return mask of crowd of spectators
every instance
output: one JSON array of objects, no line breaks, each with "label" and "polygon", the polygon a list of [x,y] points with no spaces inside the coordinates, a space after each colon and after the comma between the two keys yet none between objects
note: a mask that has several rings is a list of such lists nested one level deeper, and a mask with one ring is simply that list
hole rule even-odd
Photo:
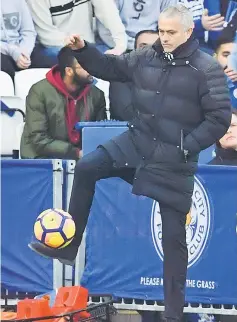
[{"label": "crowd of spectators", "polygon": [[[195,25],[193,36],[198,39],[202,50],[216,58],[223,68],[228,83],[232,107],[237,109],[237,45],[236,41],[237,11],[237,2],[227,0],[149,0],[93,0],[89,1],[77,0],[70,1],[66,0],[1,0],[1,70],[9,74],[14,81],[15,72],[31,68],[55,68],[59,63],[58,59],[68,37],[72,34],[79,34],[84,39],[95,44],[99,50],[108,54],[119,55],[144,46],[153,44],[158,38],[159,15],[162,10],[178,2],[182,3],[192,11]],[[41,114],[42,101],[44,102],[43,111],[47,111],[49,102],[36,94],[43,83],[33,85],[26,102],[26,124],[22,141],[22,157],[33,158],[58,157],[58,150],[47,149],[47,142],[44,149],[38,152],[25,153],[31,144],[33,149],[39,150],[40,143],[33,134],[38,131],[38,123],[45,124],[41,128],[42,133],[41,138],[53,136],[50,141],[58,141],[73,145],[76,149],[80,149],[81,142],[71,142],[69,121],[64,122],[64,137],[56,135],[52,130],[52,124],[55,119],[52,112],[48,124],[44,123],[50,116]],[[109,92],[110,114],[112,119],[128,121],[136,114],[136,107],[132,105],[131,96],[132,89],[131,84],[123,83],[111,83]],[[59,93],[63,98],[62,106],[66,110],[64,116],[68,121],[69,101],[77,102],[77,106],[73,121],[81,119],[81,105],[87,104],[87,96],[91,94],[91,87],[84,96],[80,97],[80,80],[73,94],[70,88],[65,87],[65,93]],[[74,63],[65,67],[71,67],[69,72],[72,82],[78,81],[78,67]],[[63,158],[72,158],[70,150],[64,149],[64,153],[59,155]],[[86,120],[92,121],[99,118],[89,113]],[[48,87],[52,86],[48,74],[44,82]],[[80,154],[73,154],[73,158],[77,159]],[[29,135],[26,143],[26,131]],[[39,115],[41,115],[41,120],[39,123]],[[51,148],[56,145],[50,144]],[[51,150],[48,154],[44,152]],[[68,74],[68,70],[64,74]]]}]

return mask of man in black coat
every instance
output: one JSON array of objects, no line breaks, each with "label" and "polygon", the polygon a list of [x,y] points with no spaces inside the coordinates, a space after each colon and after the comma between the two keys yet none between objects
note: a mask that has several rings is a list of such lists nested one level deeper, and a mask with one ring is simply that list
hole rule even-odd
[{"label": "man in black coat", "polygon": [[57,258],[63,262],[73,264],[88,218],[94,194],[96,181],[111,177],[120,177],[133,185],[133,193],[150,197],[158,201],[160,205],[163,231],[162,241],[164,256],[164,288],[165,316],[168,322],[181,320],[185,298],[185,286],[188,258],[185,229],[186,215],[190,209],[198,157],[200,151],[207,148],[224,135],[230,125],[231,113],[228,90],[222,69],[214,58],[198,50],[198,42],[192,38],[193,24],[192,14],[183,5],[177,5],[162,12],[159,19],[159,33],[160,41],[150,47],[119,56],[103,55],[94,47],[76,35],[69,38],[68,45],[73,49],[80,64],[96,77],[109,81],[133,82],[133,103],[138,113],[128,125],[129,129],[81,159],[76,166],[69,211],[76,223],[76,236],[70,245],[63,249],[54,250],[37,243],[31,243],[30,247],[37,252],[49,257]]}]

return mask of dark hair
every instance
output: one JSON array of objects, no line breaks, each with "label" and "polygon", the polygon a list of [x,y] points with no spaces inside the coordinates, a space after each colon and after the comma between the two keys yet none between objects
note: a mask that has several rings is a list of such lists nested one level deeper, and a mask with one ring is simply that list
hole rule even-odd
[{"label": "dark hair", "polygon": [[142,30],[138,32],[135,37],[135,42],[134,47],[136,50],[137,44],[137,43],[139,36],[146,33],[151,34],[157,34],[158,36],[158,31],[150,30]]},{"label": "dark hair", "polygon": [[75,58],[73,54],[73,51],[68,47],[63,47],[59,52],[57,57],[58,59],[58,63],[60,74],[62,78],[65,76],[65,68],[68,67],[72,67],[74,63]]},{"label": "dark hair", "polygon": [[221,45],[229,43],[233,43],[235,38],[236,32],[232,27],[228,26],[227,27],[223,29],[221,33],[216,42],[215,51],[216,52],[218,51]]}]

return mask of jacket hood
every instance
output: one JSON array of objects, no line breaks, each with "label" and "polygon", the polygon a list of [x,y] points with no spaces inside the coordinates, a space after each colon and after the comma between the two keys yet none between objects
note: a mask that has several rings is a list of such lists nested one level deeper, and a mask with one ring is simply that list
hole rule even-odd
[{"label": "jacket hood", "polygon": [[58,65],[54,65],[51,70],[46,74],[46,78],[51,85],[52,85],[66,97],[70,99],[77,100],[82,96],[84,91],[90,86],[88,85],[86,85],[78,97],[73,97],[68,90],[60,74],[59,68]]},{"label": "jacket hood", "polygon": [[77,97],[73,97],[69,92],[60,74],[58,65],[56,65],[46,74],[46,78],[50,84],[54,86],[57,90],[65,96],[66,100],[66,112],[65,119],[67,126],[69,139],[72,144],[77,144],[80,139],[80,134],[75,128],[76,123],[80,121],[80,120],[77,114],[77,102],[83,99],[84,106],[86,113],[86,120],[89,120],[90,115],[89,114],[89,110],[87,102],[87,95],[90,90],[90,85],[85,86]]}]

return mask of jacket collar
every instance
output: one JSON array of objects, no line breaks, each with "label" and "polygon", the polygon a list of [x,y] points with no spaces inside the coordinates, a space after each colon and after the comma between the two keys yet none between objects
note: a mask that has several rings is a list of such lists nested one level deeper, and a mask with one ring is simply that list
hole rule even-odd
[{"label": "jacket collar", "polygon": [[217,145],[216,150],[216,157],[217,157],[223,161],[223,163],[227,162],[228,161],[232,163],[237,165],[237,151],[232,149],[224,149]]},{"label": "jacket collar", "polygon": [[[183,44],[182,44],[178,47],[172,52],[174,59],[173,57],[174,60],[179,59],[184,59],[189,57],[197,50],[199,46],[199,42],[192,36]],[[152,46],[155,51],[161,56],[165,55],[164,54],[164,50],[161,44],[159,38]]]}]

